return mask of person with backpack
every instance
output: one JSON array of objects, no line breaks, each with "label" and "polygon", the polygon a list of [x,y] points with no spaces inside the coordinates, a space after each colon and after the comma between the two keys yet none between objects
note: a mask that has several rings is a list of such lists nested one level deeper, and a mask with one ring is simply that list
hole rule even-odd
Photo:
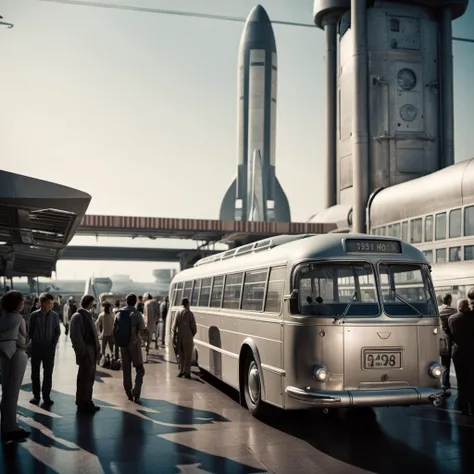
[{"label": "person with backpack", "polygon": [[76,362],[78,366],[76,399],[77,411],[92,414],[101,409],[92,402],[93,385],[95,381],[96,367],[99,358],[100,350],[99,341],[96,326],[91,313],[94,302],[94,297],[90,295],[85,295],[81,300],[81,307],[72,317],[70,323],[70,337],[76,356]]},{"label": "person with backpack", "polygon": [[[126,298],[126,302],[127,306],[118,311],[115,317],[113,333],[114,341],[120,347],[123,375],[123,386],[129,400],[137,402],[140,398],[143,379],[145,372],[143,364],[143,357],[141,345],[141,339],[147,337],[147,331],[142,313],[136,309],[137,297],[135,294],[129,294]],[[132,363],[136,372],[134,385],[132,389]]]}]

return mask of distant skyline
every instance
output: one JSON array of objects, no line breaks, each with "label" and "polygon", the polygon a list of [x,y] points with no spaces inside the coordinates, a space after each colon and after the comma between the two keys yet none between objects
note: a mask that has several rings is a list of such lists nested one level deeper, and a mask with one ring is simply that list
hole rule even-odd
[{"label": "distant skyline", "polygon": [[[0,30],[0,56],[2,60],[0,83],[0,139],[4,169],[79,188],[94,196],[88,213],[218,219],[220,202],[235,174],[237,155],[237,57],[243,24],[230,22],[45,3],[35,0],[4,0],[0,5],[0,12],[15,28]],[[293,221],[303,221],[323,207],[324,195],[323,168],[324,164],[324,34],[316,29],[274,25],[279,61],[276,162],[276,173],[289,199]],[[274,0],[114,0],[112,3],[246,17],[255,4],[262,3],[272,19],[311,23],[313,0]],[[474,44],[454,42],[455,78],[456,162],[474,156],[474,138],[471,119],[474,99],[470,85],[474,76]],[[58,276],[66,278],[69,273],[97,272],[105,266],[99,262],[58,262]],[[474,37],[474,2],[470,3],[468,13],[453,25],[455,36]],[[137,280],[143,272],[151,274],[137,263],[112,262],[124,268],[110,273],[127,273]],[[114,245],[129,245],[131,241],[123,240]]]}]

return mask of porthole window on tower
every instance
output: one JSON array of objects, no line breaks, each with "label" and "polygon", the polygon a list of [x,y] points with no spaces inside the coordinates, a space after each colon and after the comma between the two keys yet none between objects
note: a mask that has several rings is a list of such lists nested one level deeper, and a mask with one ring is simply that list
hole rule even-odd
[{"label": "porthole window on tower", "polygon": [[416,87],[417,83],[417,76],[411,69],[405,68],[399,71],[397,79],[399,84],[400,88],[406,91],[411,91]]},{"label": "porthole window on tower", "polygon": [[400,115],[403,120],[407,122],[413,122],[417,117],[418,113],[417,109],[414,105],[410,104],[405,104],[400,110]]}]

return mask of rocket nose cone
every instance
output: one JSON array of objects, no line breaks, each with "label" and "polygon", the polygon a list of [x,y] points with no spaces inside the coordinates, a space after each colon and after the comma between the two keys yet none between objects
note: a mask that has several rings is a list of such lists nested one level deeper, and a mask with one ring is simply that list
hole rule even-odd
[{"label": "rocket nose cone", "polygon": [[270,23],[270,19],[266,11],[261,5],[258,5],[253,8],[247,20],[247,22],[261,23]]}]

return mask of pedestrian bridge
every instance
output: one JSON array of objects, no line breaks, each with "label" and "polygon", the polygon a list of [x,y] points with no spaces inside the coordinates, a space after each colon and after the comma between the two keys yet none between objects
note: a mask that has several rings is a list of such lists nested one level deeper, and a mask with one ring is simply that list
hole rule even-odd
[{"label": "pedestrian bridge", "polygon": [[307,223],[255,222],[211,220],[193,219],[125,216],[95,215],[88,214],[84,217],[75,235],[94,236],[108,236],[138,238],[143,237],[152,239],[163,238],[188,239],[201,242],[205,244],[214,243],[225,243],[233,247],[282,234],[322,234],[330,232],[336,229],[336,225],[330,224]]},{"label": "pedestrian bridge", "polygon": [[189,265],[202,258],[221,252],[221,251],[191,249],[159,248],[144,248],[122,247],[100,246],[73,246],[66,247],[59,258],[62,260],[126,261],[157,262],[172,262],[181,263],[181,265]]}]

